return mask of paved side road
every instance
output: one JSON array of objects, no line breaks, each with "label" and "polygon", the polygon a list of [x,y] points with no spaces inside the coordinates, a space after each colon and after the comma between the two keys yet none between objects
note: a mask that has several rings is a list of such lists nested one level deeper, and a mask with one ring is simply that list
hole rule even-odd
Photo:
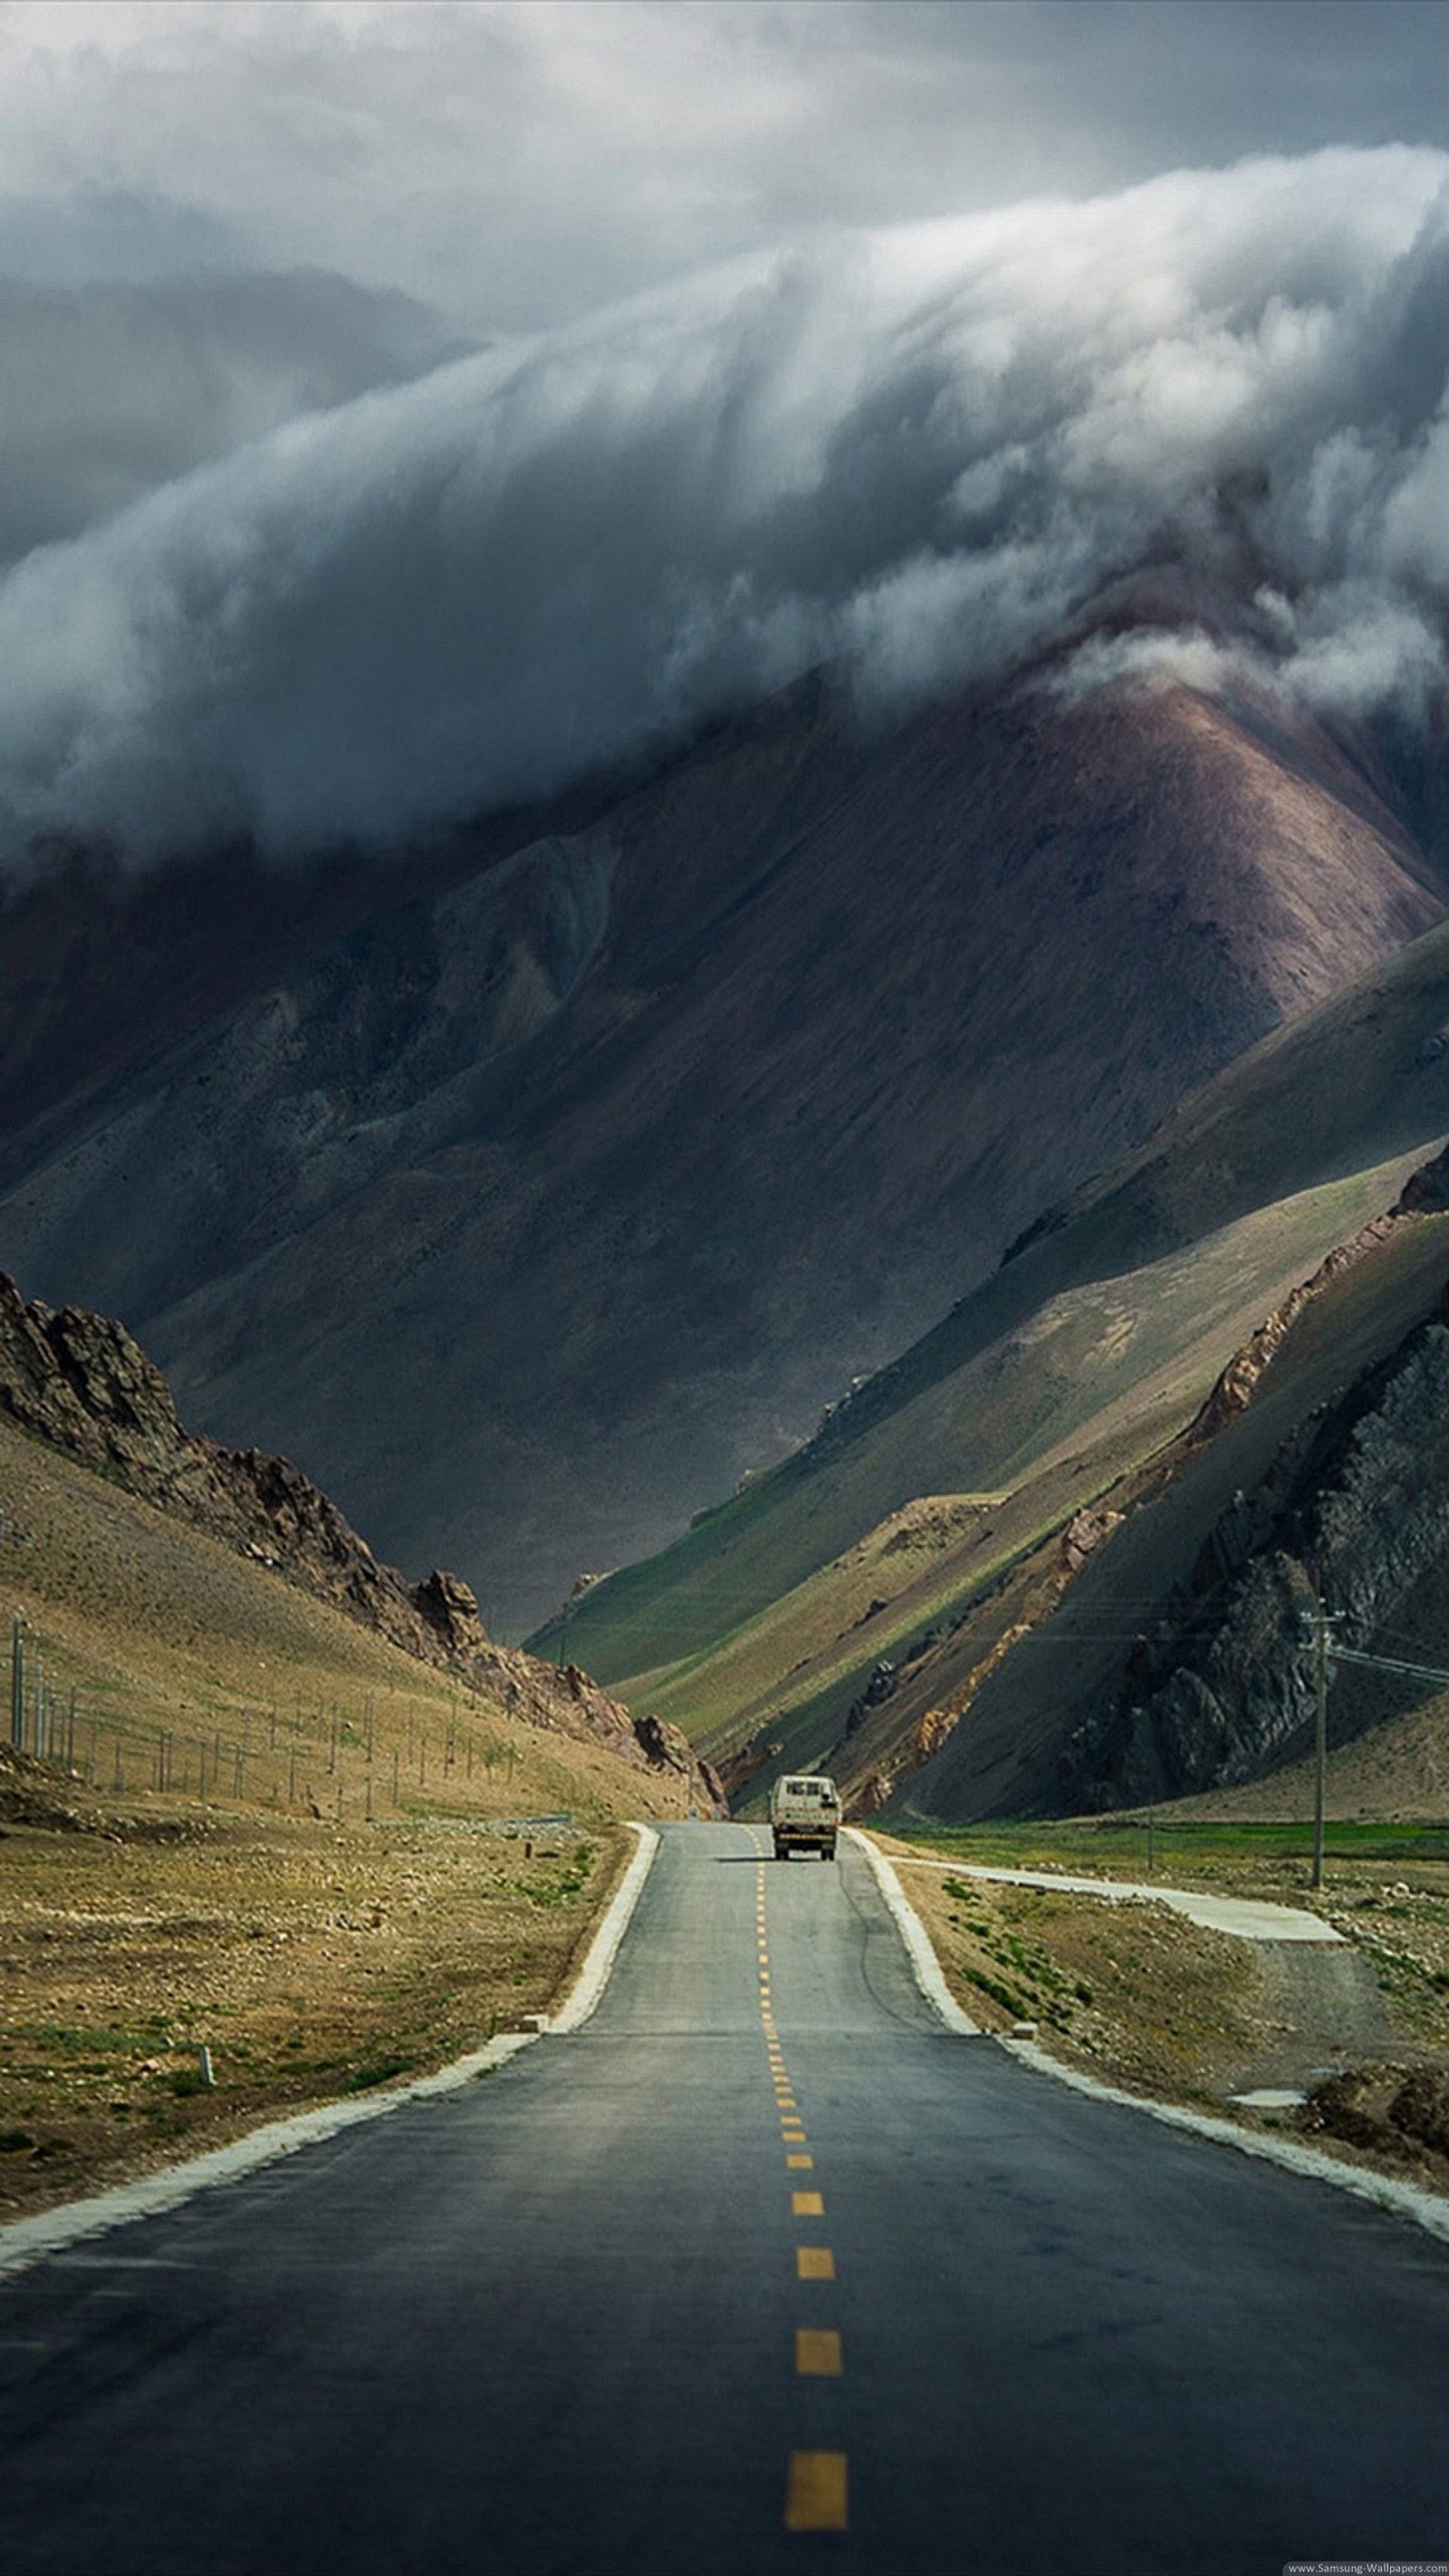
[{"label": "paved side road", "polygon": [[945,2034],[922,2001],[871,1874],[856,1850],[836,1866],[767,1864],[762,1834],[703,1825],[668,1831],[602,2007],[581,2032],[542,2042],[479,2084],[338,2137],[175,2211],[78,2246],[0,2288],[0,2569],[19,2576],[625,2576],[762,2576],[819,2565],[866,2576],[1275,2576],[1289,2558],[1443,2555],[1449,2538],[1449,2251],[1354,2200],[1051,2084],[985,2040]]},{"label": "paved side road", "polygon": [[1344,1936],[1326,1920],[1306,1909],[1267,1901],[1218,1896],[1143,1882],[1074,1875],[1063,1872],[994,1866],[892,1855],[896,1868],[935,1870],[991,1882],[1094,1895],[1108,1902],[1151,1902],[1160,1904],[1203,1927],[1264,1944],[1294,1944],[1325,1947],[1344,1943]]}]

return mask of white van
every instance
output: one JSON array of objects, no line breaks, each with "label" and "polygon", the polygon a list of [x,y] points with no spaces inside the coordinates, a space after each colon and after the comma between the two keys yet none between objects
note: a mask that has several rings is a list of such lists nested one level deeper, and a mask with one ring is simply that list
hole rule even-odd
[{"label": "white van", "polygon": [[779,1778],[771,1793],[770,1815],[776,1860],[788,1860],[796,1851],[815,1852],[828,1861],[835,1858],[837,1833],[842,1819],[839,1797],[833,1781],[821,1775],[798,1775]]}]

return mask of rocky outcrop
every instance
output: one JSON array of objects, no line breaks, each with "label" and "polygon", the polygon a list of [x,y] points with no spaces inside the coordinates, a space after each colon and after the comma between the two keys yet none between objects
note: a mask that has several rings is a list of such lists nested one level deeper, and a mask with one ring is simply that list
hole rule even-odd
[{"label": "rocky outcrop", "polygon": [[1064,1788],[1076,1804],[1111,1806],[1253,1779],[1306,1740],[1313,1721],[1316,1679],[1311,1617],[1319,1604],[1335,1615],[1337,1639],[1350,1648],[1369,1649],[1428,1575],[1449,1564],[1449,1306],[1438,1317],[1420,1326],[1331,1405],[1308,1415],[1278,1451],[1268,1472],[1251,1493],[1238,1493],[1208,1536],[1166,1619],[1135,1646],[1116,1707],[1074,1737],[1063,1762]]},{"label": "rocky outcrop", "polygon": [[[963,1672],[956,1657],[948,1695],[921,1704],[921,1684],[930,1689],[940,1655],[950,1653],[953,1640],[987,1601],[1000,1594],[1006,1579],[1003,1575],[950,1619],[938,1624],[902,1651],[898,1663],[882,1660],[848,1712],[844,1731],[833,1750],[829,1765],[843,1781],[847,1811],[853,1818],[879,1811],[938,1754],[972,1708],[979,1694],[1023,1640],[1052,1616],[1078,1574],[1121,1524],[1123,1513],[1107,1502],[1081,1508],[1033,1551],[1019,1615],[1007,1620]],[[896,1724],[873,1722],[874,1712],[893,1699],[913,1677],[917,1685]]]},{"label": "rocky outcrop", "polygon": [[[696,1798],[702,1788],[705,1794],[701,1802],[708,1812],[711,1806],[724,1817],[729,1811],[723,1783],[711,1764],[698,1756],[688,1736],[681,1729],[651,1714],[634,1719],[634,1732],[647,1761],[656,1769],[673,1771]],[[576,1673],[576,1667],[568,1667],[570,1678]]]},{"label": "rocky outcrop", "polygon": [[23,1300],[13,1282],[0,1273],[0,1410],[22,1428],[161,1508],[347,1611],[425,1661],[452,1663],[486,1645],[472,1595],[453,1578],[436,1574],[415,1589],[380,1562],[335,1506],[288,1460],[251,1450],[233,1451],[184,1430],[163,1376],[120,1324],[70,1306],[57,1311]]},{"label": "rocky outcrop", "polygon": [[1444,1158],[1413,1177],[1393,1210],[1373,1220],[1349,1241],[1333,1250],[1309,1279],[1299,1284],[1243,1344],[1221,1372],[1188,1434],[1190,1445],[1201,1445],[1248,1408],[1268,1365],[1302,1313],[1331,1282],[1364,1258],[1389,1235],[1398,1219],[1407,1213],[1436,1204],[1429,1196],[1420,1202],[1409,1195],[1419,1181],[1428,1185],[1429,1175],[1437,1171]]},{"label": "rocky outcrop", "polygon": [[[1433,1160],[1413,1173],[1404,1188],[1392,1214],[1397,1217],[1406,1214],[1435,1214],[1449,1211],[1449,1145]],[[1435,1040],[1436,1047],[1442,1048],[1442,1037]]]},{"label": "rocky outcrop", "polygon": [[184,1429],[165,1378],[120,1324],[77,1308],[25,1302],[12,1280],[0,1272],[0,1413],[20,1429],[358,1620],[404,1651],[500,1698],[511,1713],[539,1726],[589,1739],[650,1770],[685,1774],[705,1811],[724,1808],[718,1781],[675,1730],[650,1719],[636,1722],[574,1665],[564,1672],[487,1638],[472,1589],[457,1576],[437,1570],[415,1585],[378,1559],[333,1503],[288,1460],[253,1450],[235,1451]]}]

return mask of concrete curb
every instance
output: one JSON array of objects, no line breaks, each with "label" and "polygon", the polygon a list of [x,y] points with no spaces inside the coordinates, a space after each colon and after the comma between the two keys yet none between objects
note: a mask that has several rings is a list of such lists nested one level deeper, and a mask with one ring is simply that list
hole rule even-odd
[{"label": "concrete curb", "polygon": [[910,1904],[890,1862],[858,1828],[846,1827],[843,1832],[863,1853],[876,1878],[883,1897],[904,1942],[919,1989],[947,2029],[958,2035],[982,2035],[952,1996],[926,1929]]},{"label": "concrete curb", "polygon": [[581,2027],[594,2011],[606,1988],[616,1958],[660,1845],[660,1836],[653,1828],[635,1823],[628,1828],[638,1837],[637,1849],[592,1940],[574,1984],[559,2011],[547,2017],[544,2026],[549,2035],[565,2035]]},{"label": "concrete curb", "polygon": [[9,2223],[0,2229],[0,2279],[19,2271],[72,2243],[173,2208],[206,2190],[244,2177],[309,2146],[423,2099],[450,2092],[487,2073],[533,2043],[537,2033],[507,2034],[428,2077],[360,2099],[329,2103],[257,2129],[223,2146],[95,2196]]},{"label": "concrete curb", "polygon": [[[1408,2220],[1443,2242],[1449,2243],[1449,2200],[1418,2185],[1345,2164],[1313,2147],[1247,2130],[1236,2123],[1125,2091],[1065,2065],[1036,2043],[987,2033],[1007,2053],[1032,2070],[1089,2097],[1148,2116],[1166,2126],[1224,2145],[1298,2175],[1345,2191],[1382,2211]],[[936,1980],[944,1990],[945,1978],[923,1925],[907,1906],[917,1938],[928,1949]],[[858,1829],[848,1829],[878,1867],[878,1875],[890,1866]],[[922,1989],[936,2002],[934,1990],[922,1978]],[[959,2018],[949,2025],[958,2029],[966,2018],[952,2005]],[[914,1966],[916,1952],[908,1937]]]},{"label": "concrete curb", "polygon": [[[207,2190],[246,2177],[309,2146],[418,2102],[445,2095],[496,2069],[536,2042],[541,2030],[505,2034],[430,2075],[357,2099],[332,2102],[263,2126],[223,2146],[95,2196],[0,2226],[0,2280],[20,2272],[69,2246],[122,2225],[168,2211]],[[660,1839],[650,1827],[630,1825],[640,1842],[587,1952],[578,1975],[558,2015],[542,2025],[549,2030],[575,2029],[598,2004]]]}]

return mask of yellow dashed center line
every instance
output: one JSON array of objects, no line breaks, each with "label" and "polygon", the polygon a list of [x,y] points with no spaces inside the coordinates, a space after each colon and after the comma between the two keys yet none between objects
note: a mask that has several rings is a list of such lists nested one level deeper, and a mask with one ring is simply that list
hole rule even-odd
[{"label": "yellow dashed center line", "polygon": [[839,2452],[791,2452],[789,2456],[784,2521],[787,2531],[842,2530],[848,2528],[848,2483],[846,2454]]},{"label": "yellow dashed center line", "polygon": [[796,2262],[797,2278],[801,2279],[834,2281],[836,2276],[834,2251],[828,2247],[810,2246],[798,2246],[796,2250]]},{"label": "yellow dashed center line", "polygon": [[[772,1973],[767,1927],[765,1866],[763,1856],[757,1866],[756,1941],[760,2018],[788,2172],[814,2171],[814,2158],[806,2149],[806,2133],[773,2014]],[[789,2532],[848,2529],[848,2461],[844,2451],[799,2451],[789,2454],[783,2522]],[[795,2368],[797,2376],[837,2379],[844,2374],[841,2334],[834,2328],[812,2326],[795,2329]],[[836,2276],[834,2250],[826,2246],[796,2245],[796,2277],[801,2282],[834,2283]],[[824,2217],[824,2193],[815,2189],[791,2189],[791,2208],[796,2219]]]}]

